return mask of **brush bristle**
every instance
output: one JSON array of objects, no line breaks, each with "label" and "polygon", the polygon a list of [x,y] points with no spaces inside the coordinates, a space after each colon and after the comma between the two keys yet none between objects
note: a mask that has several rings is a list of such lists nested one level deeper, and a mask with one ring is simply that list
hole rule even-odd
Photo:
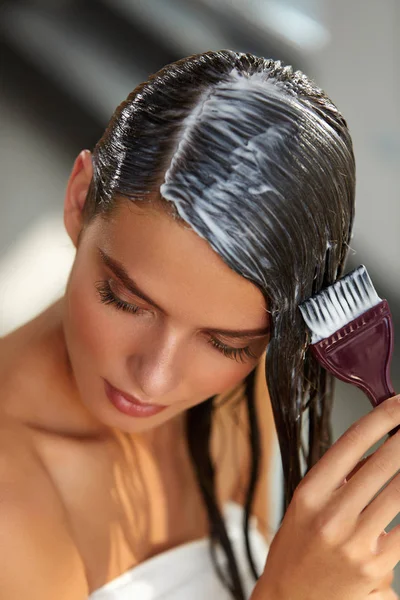
[{"label": "brush bristle", "polygon": [[382,301],[377,294],[365,266],[361,265],[333,284],[301,304],[299,307],[303,317],[312,334],[311,344],[314,344],[330,336],[356,318]]}]

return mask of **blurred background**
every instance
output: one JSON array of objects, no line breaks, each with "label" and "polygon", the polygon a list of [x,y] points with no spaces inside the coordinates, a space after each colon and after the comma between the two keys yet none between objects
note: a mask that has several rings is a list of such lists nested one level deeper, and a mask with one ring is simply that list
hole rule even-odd
[{"label": "blurred background", "polygon": [[[365,263],[380,297],[389,301],[397,334],[391,374],[396,391],[400,391],[400,196],[398,178],[400,163],[400,82],[398,62],[400,58],[400,3],[396,0],[12,0],[3,2],[0,9],[0,172],[2,192],[0,202],[0,336],[6,334],[42,310],[62,294],[73,257],[73,249],[63,227],[62,213],[65,187],[75,158],[82,148],[92,149],[115,109],[135,86],[167,63],[197,52],[227,48],[282,60],[314,78],[344,113],[352,133],[357,163],[357,201],[355,226],[347,270]],[[337,439],[354,421],[371,409],[368,399],[356,389],[338,381],[333,412],[333,439]],[[273,527],[281,517],[281,467],[277,444],[273,478]],[[400,593],[400,572],[397,566],[394,588]],[[396,518],[388,529],[400,522]]]}]

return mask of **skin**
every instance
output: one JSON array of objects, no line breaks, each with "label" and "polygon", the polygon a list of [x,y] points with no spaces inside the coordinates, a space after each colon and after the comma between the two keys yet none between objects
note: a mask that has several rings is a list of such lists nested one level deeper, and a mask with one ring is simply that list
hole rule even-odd
[{"label": "skin", "polygon": [[[76,158],[65,193],[64,225],[77,251],[64,296],[28,323],[0,340],[0,378],[2,385],[0,404],[3,429],[10,432],[7,455],[16,456],[12,440],[23,439],[28,450],[22,456],[30,462],[17,472],[31,472],[33,489],[23,493],[24,498],[40,497],[44,488],[38,473],[45,468],[57,497],[46,495],[52,507],[61,502],[60,514],[67,513],[73,544],[81,556],[90,593],[146,559],[175,546],[208,535],[207,518],[186,446],[184,425],[186,410],[212,396],[232,390],[258,363],[267,346],[269,334],[253,340],[237,340],[209,333],[210,328],[242,330],[268,327],[269,317],[263,295],[253,284],[230,270],[208,244],[188,227],[175,222],[155,197],[154,204],[138,205],[120,199],[115,211],[107,221],[99,216],[83,229],[82,211],[92,174],[91,153],[83,152]],[[217,500],[221,507],[229,500],[241,502],[248,474],[248,450],[246,436],[232,419],[236,416],[245,428],[245,409],[242,402],[233,413],[230,408],[216,410],[212,439],[212,452],[218,466],[216,484]],[[144,400],[169,406],[154,417],[133,418],[118,412],[105,395],[103,378],[122,390]],[[98,247],[122,264],[140,288],[163,309],[163,313],[127,291],[101,259]],[[136,314],[117,310],[114,306],[101,303],[96,284],[112,279],[112,290],[124,301],[139,306],[144,312]],[[227,345],[238,348],[249,345],[255,357],[240,362],[224,355],[209,342],[214,337]],[[273,436],[272,413],[266,419],[259,417],[265,445],[265,475]],[[262,505],[261,519],[266,520],[267,481],[262,480],[254,506]],[[264,413],[268,405],[264,388],[260,394]],[[46,507],[42,518],[46,520],[49,511]]]},{"label": "skin", "polygon": [[[390,437],[369,457],[355,461],[400,422],[400,394],[387,399],[354,423],[307,473],[299,485],[287,510],[281,527],[274,538],[264,572],[255,589],[252,600],[259,600],[270,597],[275,599],[318,600],[323,597],[333,600],[394,600],[398,597],[390,587],[393,577],[393,570],[399,561],[400,527],[395,527],[388,533],[382,529],[390,523],[398,513],[399,481],[399,433]],[[313,570],[317,570],[316,577],[308,577]]]},{"label": "skin", "polygon": [[[82,431],[103,432],[105,428],[117,429],[134,435],[149,433],[155,428],[182,415],[186,410],[213,395],[232,389],[256,366],[268,343],[269,334],[244,340],[209,334],[209,329],[241,330],[265,328],[270,324],[264,296],[257,287],[231,270],[203,239],[186,226],[174,221],[158,203],[142,205],[123,200],[119,200],[111,218],[96,217],[81,234],[83,202],[92,176],[91,153],[83,152],[77,158],[66,189],[64,221],[66,229],[77,250],[64,298],[63,319],[66,346],[81,403]],[[149,403],[166,405],[167,409],[152,417],[136,418],[122,414],[111,404],[105,394],[103,377],[119,389]],[[99,248],[122,265],[141,290],[165,312],[160,311],[131,293],[101,259]],[[140,313],[132,314],[101,303],[95,283],[108,280],[116,296],[125,303],[139,307]],[[209,342],[215,338],[220,342],[234,348],[250,347],[255,358],[245,357],[244,362],[225,356]]]},{"label": "skin", "polygon": [[[68,185],[65,202],[65,226],[77,251],[66,292],[63,321],[67,349],[83,406],[93,418],[93,427],[117,429],[147,440],[154,440],[154,433],[179,421],[186,410],[209,397],[232,389],[256,366],[268,342],[268,336],[246,341],[218,338],[221,342],[237,348],[249,345],[255,357],[240,362],[225,356],[210,344],[210,328],[240,330],[264,328],[269,325],[268,312],[264,297],[258,288],[229,269],[207,243],[190,229],[172,220],[157,202],[143,205],[120,201],[111,219],[96,218],[82,234],[82,207],[92,175],[91,153],[83,152],[77,159]],[[108,401],[103,390],[102,377],[108,379],[113,385],[146,401],[167,405],[167,409],[153,417],[137,419],[120,414]],[[132,279],[162,310],[157,309],[131,294],[100,259],[98,247],[122,264]],[[100,303],[95,284],[111,277],[112,290],[122,301],[141,307],[142,313],[130,314]],[[374,588],[388,591],[392,573],[388,573]]]},{"label": "skin", "polygon": [[[213,395],[230,390],[256,366],[268,342],[268,335],[249,343],[256,357],[241,363],[223,355],[209,344],[209,328],[249,329],[266,327],[269,323],[264,298],[255,286],[230,270],[200,237],[173,221],[159,204],[140,206],[121,201],[109,222],[97,217],[82,233],[82,207],[92,175],[90,152],[82,152],[76,160],[66,190],[64,224],[77,250],[65,296],[28,324],[3,339],[0,345],[3,425],[3,446],[9,432],[9,456],[19,461],[13,443],[18,439],[18,448],[25,448],[26,438],[19,427],[14,430],[10,420],[28,425],[33,438],[42,462],[36,463],[29,446],[15,472],[32,473],[29,500],[36,523],[44,503],[39,486],[50,504],[42,510],[45,528],[50,510],[58,509],[56,492],[37,476],[45,464],[68,516],[74,545],[84,566],[82,584],[90,593],[136,564],[164,550],[203,535],[206,525],[190,464],[183,446],[183,417],[186,409]],[[124,301],[139,305],[146,312],[134,315],[100,303],[95,283],[114,276],[99,260],[98,246],[120,262],[139,286],[165,310],[161,312],[134,297],[115,281],[112,287]],[[121,414],[112,406],[103,392],[103,376],[118,387],[151,402],[169,405],[167,409],[154,417],[136,419]],[[393,573],[388,573],[368,596],[373,600],[388,600],[394,596],[390,589]],[[237,484],[236,461],[228,465],[234,476],[225,477],[219,499],[237,498],[230,492]],[[119,431],[132,442],[122,457],[105,440],[117,438]],[[293,542],[293,527],[289,526],[288,541],[278,559],[279,568],[269,570],[279,574],[284,562],[293,573],[286,555]],[[251,598],[269,597],[270,580],[264,573]],[[49,558],[54,555],[54,539],[61,540],[64,512],[59,511],[60,529],[51,528]],[[320,490],[330,489],[325,480],[313,497],[320,497]],[[242,342],[219,339],[239,348]],[[350,466],[352,453],[347,449],[344,453]],[[131,512],[140,507],[140,522]],[[287,530],[276,537],[276,547]],[[294,580],[295,590],[305,587]],[[143,532],[137,525],[151,525]],[[302,557],[304,545],[295,554]],[[334,463],[342,464],[333,454]],[[56,572],[52,564],[48,573]],[[355,476],[357,469],[346,478]]]}]

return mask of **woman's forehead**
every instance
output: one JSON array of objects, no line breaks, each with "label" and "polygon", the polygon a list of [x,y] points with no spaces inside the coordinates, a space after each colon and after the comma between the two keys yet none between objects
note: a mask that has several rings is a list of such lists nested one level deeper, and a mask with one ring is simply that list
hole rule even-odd
[{"label": "woman's forehead", "polygon": [[[265,299],[261,291],[251,282],[233,271],[211,247],[206,240],[202,238],[186,223],[184,227],[156,206],[148,203],[131,202],[120,204],[110,220],[103,221],[94,237],[96,245],[109,256],[123,265],[125,271],[161,301],[164,295],[168,305],[174,304],[182,309],[204,304],[204,310],[210,311],[210,304],[217,315],[222,312],[226,315],[227,327],[231,328],[236,323],[237,327],[248,328],[265,327],[268,322]],[[222,327],[219,317],[218,326]]]}]

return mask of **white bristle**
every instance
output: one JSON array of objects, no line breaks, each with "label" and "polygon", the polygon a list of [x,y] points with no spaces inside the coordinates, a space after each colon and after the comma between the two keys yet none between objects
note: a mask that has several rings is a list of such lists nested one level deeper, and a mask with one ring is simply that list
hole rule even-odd
[{"label": "white bristle", "polygon": [[341,279],[303,303],[299,307],[303,317],[312,334],[311,344],[314,344],[328,337],[383,300],[377,294],[365,266],[361,265]]}]

